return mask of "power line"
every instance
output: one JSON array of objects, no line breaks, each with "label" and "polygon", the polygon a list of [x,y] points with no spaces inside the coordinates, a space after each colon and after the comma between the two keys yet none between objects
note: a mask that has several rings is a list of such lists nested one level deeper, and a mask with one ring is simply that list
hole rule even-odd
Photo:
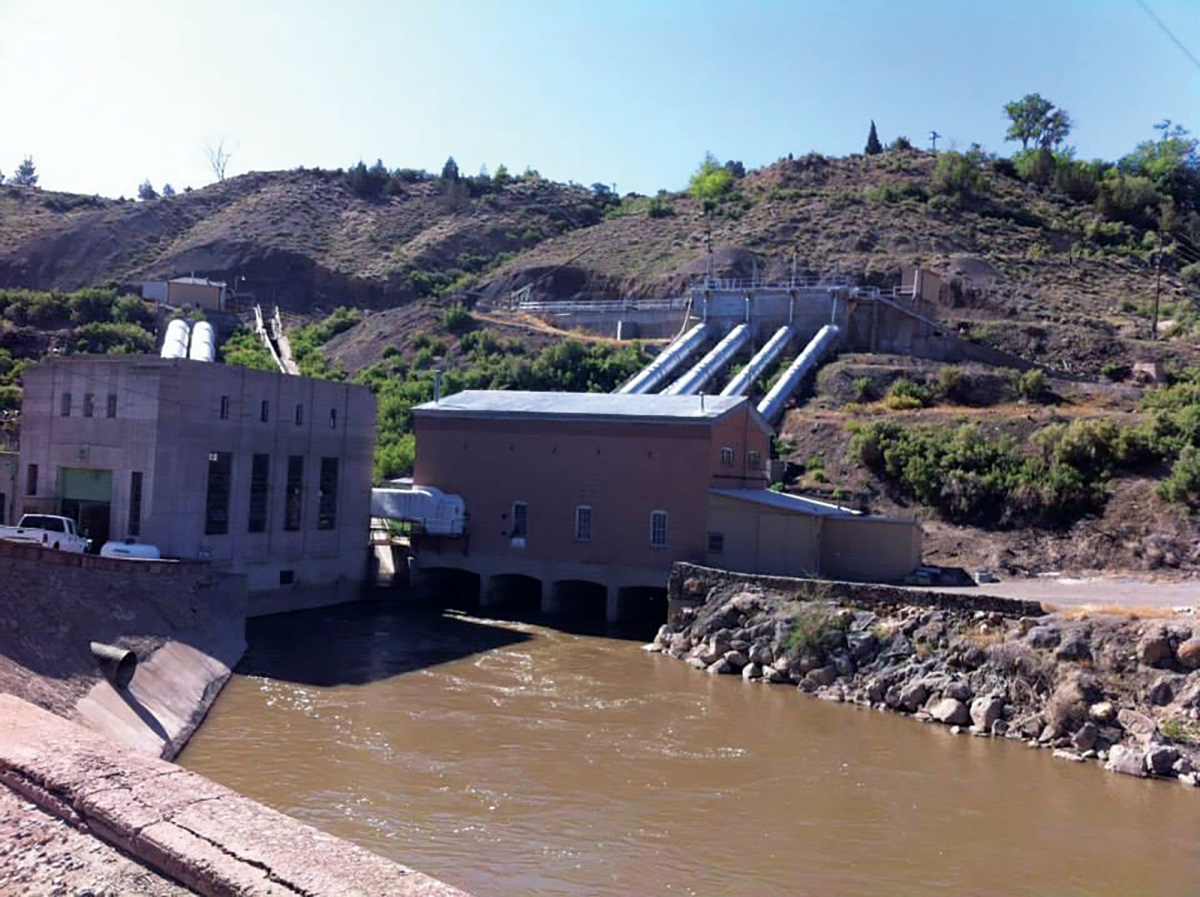
[{"label": "power line", "polygon": [[1167,26],[1149,7],[1143,0],[1134,0],[1137,4],[1159,27],[1200,70],[1200,62],[1176,36],[1172,32]]}]

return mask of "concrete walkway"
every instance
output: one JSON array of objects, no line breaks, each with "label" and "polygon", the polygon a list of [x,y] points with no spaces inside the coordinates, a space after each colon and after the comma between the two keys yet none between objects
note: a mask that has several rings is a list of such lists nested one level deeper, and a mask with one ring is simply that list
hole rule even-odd
[{"label": "concrete walkway", "polygon": [[1125,577],[1116,578],[1058,579],[1047,578],[1017,579],[971,587],[935,587],[938,592],[995,596],[1034,601],[1059,607],[1100,606],[1115,606],[1135,608],[1173,609],[1183,607],[1194,607],[1200,613],[1200,580],[1159,582]]}]

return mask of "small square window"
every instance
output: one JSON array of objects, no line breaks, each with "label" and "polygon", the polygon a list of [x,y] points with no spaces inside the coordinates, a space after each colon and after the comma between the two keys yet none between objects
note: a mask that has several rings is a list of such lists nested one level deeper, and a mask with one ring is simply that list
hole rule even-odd
[{"label": "small square window", "polygon": [[723,549],[724,537],[722,532],[708,532],[708,551],[711,553],[722,553]]},{"label": "small square window", "polygon": [[722,465],[733,465],[735,458],[735,453],[733,447],[723,447],[720,451],[720,460]]},{"label": "small square window", "polygon": [[294,583],[294,570],[281,570],[279,573],[279,585],[289,585]]},{"label": "small square window", "polygon": [[761,454],[757,451],[749,451],[747,454],[747,463],[750,468],[756,470],[761,468]]}]

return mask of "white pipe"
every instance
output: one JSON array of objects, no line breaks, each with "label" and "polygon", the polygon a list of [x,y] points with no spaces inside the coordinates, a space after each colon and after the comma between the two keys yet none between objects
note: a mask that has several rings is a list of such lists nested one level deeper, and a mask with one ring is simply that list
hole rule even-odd
[{"label": "white pipe", "polygon": [[746,342],[751,334],[750,324],[740,324],[732,329],[719,343],[686,373],[668,388],[663,391],[663,395],[691,395],[703,388],[708,381],[719,372]]},{"label": "white pipe", "polygon": [[684,361],[705,342],[710,338],[712,324],[700,323],[668,346],[640,372],[616,391],[619,394],[639,394],[650,392],[664,380]]},{"label": "white pipe", "polygon": [[773,423],[782,411],[784,404],[809,371],[836,339],[841,329],[837,325],[830,324],[822,327],[800,354],[787,369],[767,395],[757,406],[757,410],[768,422]]},{"label": "white pipe", "polygon": [[789,325],[785,325],[779,329],[751,360],[719,393],[723,396],[734,396],[745,395],[762,373],[787,345],[791,340],[795,330]]}]

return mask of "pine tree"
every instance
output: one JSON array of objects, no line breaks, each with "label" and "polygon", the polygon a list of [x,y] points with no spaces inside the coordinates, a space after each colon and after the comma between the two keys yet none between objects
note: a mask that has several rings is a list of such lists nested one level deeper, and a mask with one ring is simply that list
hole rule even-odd
[{"label": "pine tree", "polygon": [[143,201],[150,201],[158,198],[158,195],[148,178],[139,186],[138,193],[139,199]]},{"label": "pine tree", "polygon": [[31,157],[27,156],[17,169],[12,178],[12,182],[18,186],[31,187],[36,187],[38,180],[38,176],[36,172],[36,167],[33,162]]},{"label": "pine tree", "polygon": [[875,124],[872,119],[868,138],[865,149],[865,154],[870,155],[879,154],[883,152],[883,147],[878,138]]},{"label": "pine tree", "polygon": [[440,176],[444,180],[456,182],[459,180],[459,168],[452,155],[450,156],[444,165]]},{"label": "pine tree", "polygon": [[165,183],[162,189],[162,197],[167,198],[174,197],[176,194],[176,192],[170,183]]}]

